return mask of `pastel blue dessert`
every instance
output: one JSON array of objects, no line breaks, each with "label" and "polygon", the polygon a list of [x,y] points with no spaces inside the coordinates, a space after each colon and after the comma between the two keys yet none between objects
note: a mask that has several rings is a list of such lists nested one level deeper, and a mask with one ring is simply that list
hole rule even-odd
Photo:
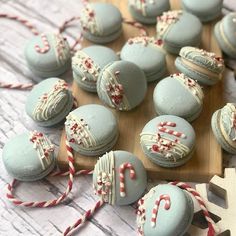
[{"label": "pastel blue dessert", "polygon": [[68,141],[73,149],[83,155],[88,156],[97,156],[103,154],[112,149],[116,142],[118,138],[119,134],[117,121],[115,117],[111,111],[105,107],[100,105],[92,104],[81,106],[73,111],[67,116],[65,124],[66,136]]},{"label": "pastel blue dessert", "polygon": [[129,10],[132,16],[136,21],[146,24],[155,24],[157,20],[157,16],[161,15],[164,12],[169,10],[170,9],[170,5],[169,0],[128,0]]},{"label": "pastel blue dessert", "polygon": [[195,15],[203,22],[208,22],[213,20],[217,18],[221,15],[222,6],[223,4],[223,0],[208,0],[200,3],[199,5],[199,0],[182,0],[182,7],[185,11],[189,12],[194,15]]},{"label": "pastel blue dessert", "polygon": [[116,53],[111,49],[107,47],[95,45],[94,46],[90,46],[76,52],[72,59],[72,63],[73,77],[78,86],[87,91],[92,92],[97,92],[96,85],[97,80],[101,70],[109,63],[115,61],[119,60],[119,59]]},{"label": "pastel blue dessert", "polygon": [[[31,71],[36,75],[43,78],[54,77],[64,73],[70,66],[71,59],[70,48],[68,43],[66,39],[62,35],[58,34],[42,34],[34,37],[26,44],[24,53],[28,65]],[[37,80],[37,78],[32,78]]]},{"label": "pastel blue dessert", "polygon": [[18,180],[25,181],[34,181],[39,180],[45,177],[54,169],[55,165],[54,145],[50,141],[45,135],[36,131],[20,134],[13,138],[6,143],[3,149],[2,158],[3,158],[3,162],[8,173],[14,178]]},{"label": "pastel blue dessert", "polygon": [[193,80],[181,73],[177,73],[169,76],[159,82],[156,86],[154,90],[153,96],[154,106],[155,110],[158,115],[175,115],[183,118],[191,122],[197,118],[200,114],[202,110],[204,94],[200,86],[197,82]]},{"label": "pastel blue dessert", "polygon": [[176,68],[187,76],[193,79],[198,81],[199,83],[207,85],[213,85],[215,84],[222,78],[224,69],[224,62],[222,58],[221,57],[217,57],[215,53],[205,51],[205,50],[187,46],[181,49],[179,54],[180,56],[176,58],[175,62]]},{"label": "pastel blue dessert", "polygon": [[93,185],[95,192],[103,201],[108,203],[112,205],[128,205],[135,202],[141,197],[145,190],[147,186],[147,178],[146,171],[142,163],[136,156],[131,153],[124,151],[112,151],[103,155],[104,156],[100,157],[95,166],[93,174]]},{"label": "pastel blue dessert", "polygon": [[86,6],[82,9],[80,17],[80,26],[82,30],[83,36],[85,38],[88,40],[98,44],[104,44],[115,40],[121,35],[122,31],[122,17],[120,12],[118,8],[111,4],[107,3],[86,3]]},{"label": "pastel blue dessert", "polygon": [[160,166],[169,168],[173,167],[177,167],[182,165],[186,163],[192,156],[195,149],[195,133],[193,127],[185,120],[179,117],[170,115],[163,115],[155,118],[148,122],[144,127],[140,135],[140,143],[143,151],[150,161]]},{"label": "pastel blue dessert", "polygon": [[194,207],[192,199],[187,193],[176,186],[173,186],[169,184],[160,184],[153,188],[138,202],[137,218],[138,236],[183,236],[187,231],[193,219]]},{"label": "pastel blue dessert", "polygon": [[236,154],[236,104],[234,103],[227,103],[224,107],[214,112],[211,122],[212,130],[218,142],[224,150],[232,154]]},{"label": "pastel blue dessert", "polygon": [[166,63],[166,56],[165,52],[162,48],[163,44],[162,45],[162,41],[154,39],[153,37],[136,37],[134,38],[130,38],[127,42],[123,47],[120,54],[121,59],[123,60],[132,62],[141,68],[144,72],[146,76],[147,82],[156,81],[154,80],[159,80],[164,77],[164,76],[167,72]]},{"label": "pastel blue dessert", "polygon": [[185,46],[199,46],[201,39],[202,25],[199,19],[195,16],[187,12],[180,10],[175,10],[173,11],[169,11],[165,12],[160,16],[157,17],[157,21],[156,30],[158,39],[162,39],[164,42],[164,48],[170,53],[174,54],[178,54],[181,48]]},{"label": "pastel blue dessert", "polygon": [[102,102],[111,107],[121,111],[127,111],[132,109],[139,105],[143,101],[146,94],[147,89],[147,85],[146,78],[144,73],[138,66],[131,62],[125,61],[116,61],[111,63],[104,67],[99,76],[97,83],[97,91],[98,95]]},{"label": "pastel blue dessert", "polygon": [[236,33],[235,35],[236,29],[236,13],[234,12],[235,13],[230,13],[226,15],[223,19],[216,24],[214,29],[214,33],[218,43],[222,51],[229,56],[233,58],[236,58]]},{"label": "pastel blue dessert", "polygon": [[71,110],[73,106],[74,99],[71,92],[68,88],[67,83],[63,80],[56,78],[50,78],[44,80],[36,85],[34,87],[27,98],[26,105],[26,112],[38,125],[47,127],[51,127],[56,125],[63,121],[68,114]]}]

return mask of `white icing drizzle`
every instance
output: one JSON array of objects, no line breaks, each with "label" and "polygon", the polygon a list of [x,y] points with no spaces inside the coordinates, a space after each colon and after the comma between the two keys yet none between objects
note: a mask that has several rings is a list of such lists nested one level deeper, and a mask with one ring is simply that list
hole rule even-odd
[{"label": "white icing drizzle", "polygon": [[64,99],[66,99],[66,91],[68,90],[68,86],[66,82],[63,80],[58,80],[55,85],[54,85],[52,90],[48,93],[43,94],[39,99],[39,100],[33,112],[33,116],[34,120],[39,121],[46,121],[52,117],[54,112],[56,112],[56,110],[55,110],[58,104]]},{"label": "white icing drizzle", "polygon": [[161,39],[168,30],[169,30],[170,26],[178,21],[183,12],[180,10],[176,10],[172,11],[169,11],[165,12],[160,16],[157,17],[157,24],[156,28],[158,37],[161,37]]},{"label": "white icing drizzle", "polygon": [[102,32],[98,25],[96,18],[95,13],[90,4],[86,4],[85,8],[82,10],[80,18],[80,23],[83,29],[83,30],[88,31],[92,34],[97,35],[99,35],[98,36],[102,34]]},{"label": "white icing drizzle", "polygon": [[138,36],[138,37],[131,38],[128,40],[128,44],[141,44],[146,47],[147,46],[151,46],[155,49],[161,49],[163,45],[163,43],[162,39],[156,39],[153,37],[142,36]]},{"label": "white icing drizzle", "polygon": [[137,10],[144,16],[146,16],[147,15],[146,8],[148,4],[153,4],[156,2],[153,0],[131,0],[129,1],[130,5],[131,6],[135,8]]},{"label": "white icing drizzle", "polygon": [[202,90],[200,86],[197,82],[190,78],[186,76],[182,73],[177,73],[170,76],[175,79],[176,79],[185,87],[192,93],[195,99],[196,99],[199,104],[202,104],[203,102],[204,95]]},{"label": "white icing drizzle", "polygon": [[155,134],[151,133],[143,132],[140,135],[141,138],[140,141],[143,146],[147,147],[148,150],[153,153],[159,153],[163,155],[166,159],[175,161],[176,162],[177,157],[182,158],[186,156],[189,152],[190,151],[188,147],[184,145],[177,139],[174,140],[170,138],[164,137],[159,133]]},{"label": "white icing drizzle", "polygon": [[103,201],[113,205],[115,204],[115,165],[114,152],[112,151],[110,152],[105,154],[101,157],[99,159],[95,166],[94,171],[94,175],[97,176],[96,182],[93,185],[94,190],[97,195],[102,198]]},{"label": "white icing drizzle", "polygon": [[123,87],[118,81],[118,77],[120,73],[119,71],[116,71],[114,74],[107,69],[106,68],[103,72],[103,78],[101,81],[101,88],[104,93],[106,96],[110,106],[119,110],[129,110],[130,105],[129,104],[128,100],[124,93]]},{"label": "white icing drizzle", "polygon": [[52,155],[54,152],[55,147],[54,146],[46,136],[39,132],[35,131],[33,131],[32,133],[31,131],[29,138],[30,140],[33,144],[34,149],[37,151],[37,155],[39,159],[43,169],[44,170],[51,165],[52,161]]},{"label": "white icing drizzle", "polygon": [[85,148],[95,147],[97,144],[95,137],[92,134],[88,125],[84,120],[77,117],[71,113],[67,116],[66,120],[65,125],[67,128],[66,130],[71,138],[70,138],[69,142],[78,144]]},{"label": "white icing drizzle", "polygon": [[89,81],[92,82],[96,82],[98,78],[100,70],[101,70],[99,66],[94,63],[94,62],[87,54],[80,50],[81,51],[78,51],[72,59],[72,66],[79,70],[82,74],[83,75],[82,80],[83,81],[88,80],[90,79],[86,77],[86,74],[90,74],[92,78],[93,79]]}]

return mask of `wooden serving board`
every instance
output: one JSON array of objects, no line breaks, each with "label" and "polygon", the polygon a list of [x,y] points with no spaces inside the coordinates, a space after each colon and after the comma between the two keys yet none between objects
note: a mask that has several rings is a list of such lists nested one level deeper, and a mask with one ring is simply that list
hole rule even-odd
[{"label": "wooden serving board", "polygon": [[[223,83],[221,82],[212,87],[204,89],[205,96],[203,110],[200,116],[193,124],[197,138],[196,150],[194,155],[190,161],[181,167],[171,169],[159,167],[148,160],[143,153],[139,141],[139,135],[145,124],[150,120],[156,116],[154,109],[152,97],[156,82],[148,84],[148,91],[144,102],[135,109],[128,112],[113,111],[117,118],[119,123],[120,136],[113,150],[125,150],[134,153],[143,163],[147,171],[149,178],[165,179],[168,180],[175,179],[187,181],[207,182],[214,175],[222,175],[222,151],[220,147],[217,143],[212,133],[210,123],[211,117],[214,111],[223,105]],[[214,52],[221,57],[221,52],[212,34],[214,23],[204,25],[202,37],[201,48]],[[74,96],[78,99],[79,106],[94,103],[101,104],[96,94],[86,92],[77,87],[74,82],[72,89]],[[139,32],[134,28],[124,24],[124,32],[118,40],[107,45],[116,51],[120,51],[125,42],[131,37],[137,36]],[[93,157],[85,157],[75,153],[76,160],[75,165],[76,169],[93,169],[97,159]],[[65,134],[63,131],[58,158],[58,163],[60,168],[64,170],[68,170],[68,165],[65,147]],[[123,16],[128,19],[132,19],[127,8],[127,0],[107,0],[106,2],[111,2],[121,10]],[[167,55],[167,61],[169,73],[173,73],[177,71],[174,65],[175,56],[171,55]],[[172,9],[180,9],[180,0],[171,0]],[[155,36],[155,27],[148,26],[149,36]],[[91,43],[85,40],[83,46],[91,45]]]}]

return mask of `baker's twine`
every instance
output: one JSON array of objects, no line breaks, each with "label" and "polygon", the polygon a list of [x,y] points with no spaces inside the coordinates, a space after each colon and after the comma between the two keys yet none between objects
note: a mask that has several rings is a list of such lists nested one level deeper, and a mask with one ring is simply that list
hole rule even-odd
[{"label": "baker's twine", "polygon": [[130,25],[138,29],[140,33],[140,36],[148,36],[148,33],[144,26],[140,23],[136,21],[127,19],[125,18],[123,18],[123,23]]},{"label": "baker's twine", "polygon": [[216,226],[214,221],[213,221],[205,204],[204,201],[199,193],[189,185],[185,183],[176,181],[172,182],[169,183],[169,184],[177,186],[182,189],[187,191],[192,194],[197,201],[198,201],[199,205],[203,212],[205,218],[208,224],[208,231],[207,236],[214,236],[218,230],[217,231],[217,226]]}]

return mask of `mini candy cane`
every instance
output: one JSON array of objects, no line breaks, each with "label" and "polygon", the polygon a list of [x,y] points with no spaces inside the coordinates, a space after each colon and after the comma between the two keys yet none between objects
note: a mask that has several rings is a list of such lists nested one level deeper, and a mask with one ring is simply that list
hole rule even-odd
[{"label": "mini candy cane", "polygon": [[154,207],[152,211],[151,226],[154,227],[155,227],[157,218],[158,210],[159,207],[162,200],[166,201],[165,202],[164,209],[167,210],[170,208],[171,204],[169,195],[164,194],[160,196],[155,202],[155,203]]},{"label": "mini candy cane", "polygon": [[148,34],[148,33],[144,26],[140,23],[136,21],[130,20],[123,18],[123,22],[126,24],[130,25],[138,29],[139,29],[140,33],[140,36],[147,36]]},{"label": "mini candy cane", "polygon": [[45,34],[41,34],[41,38],[44,46],[42,49],[39,45],[35,45],[35,50],[39,53],[43,54],[49,51],[50,50],[50,46],[46,35]]},{"label": "mini candy cane", "polygon": [[177,137],[184,138],[186,138],[186,135],[180,132],[179,132],[172,130],[169,129],[164,126],[175,127],[176,127],[176,123],[172,122],[162,122],[158,124],[158,130],[161,132],[167,133],[171,135],[173,135]]},{"label": "mini candy cane", "polygon": [[130,177],[131,179],[135,179],[136,176],[135,171],[131,163],[126,162],[126,163],[121,164],[119,168],[120,178],[120,195],[121,197],[125,197],[126,196],[125,187],[125,179],[124,174],[126,169],[129,169],[130,173]]}]

